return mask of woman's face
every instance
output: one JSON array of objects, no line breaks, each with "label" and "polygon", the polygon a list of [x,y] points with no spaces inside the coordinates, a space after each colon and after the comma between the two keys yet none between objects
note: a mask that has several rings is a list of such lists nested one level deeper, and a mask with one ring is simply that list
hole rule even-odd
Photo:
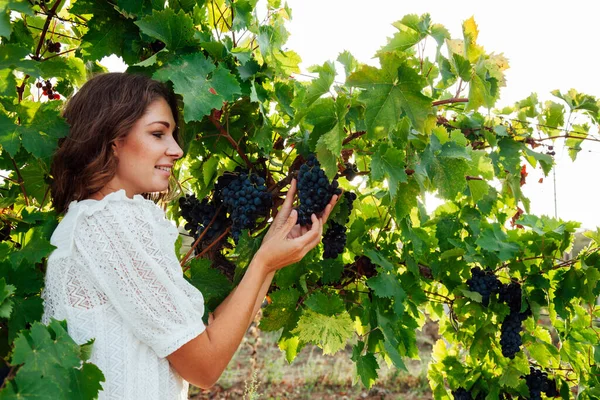
[{"label": "woman's face", "polygon": [[159,192],[167,190],[172,167],[175,161],[183,156],[183,152],[173,136],[173,132],[176,126],[171,110],[165,99],[159,98],[148,105],[145,113],[134,125],[125,138],[117,140],[112,146],[118,161],[115,177],[107,184],[106,191],[102,190],[103,194],[121,189],[125,189],[127,196],[131,198],[136,194],[151,192]]}]

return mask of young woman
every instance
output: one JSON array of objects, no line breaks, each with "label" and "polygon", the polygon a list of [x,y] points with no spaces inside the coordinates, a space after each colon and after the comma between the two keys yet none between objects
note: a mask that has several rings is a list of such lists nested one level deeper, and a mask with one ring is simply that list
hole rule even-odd
[{"label": "young woman", "polygon": [[53,160],[51,193],[55,209],[64,216],[53,234],[51,242],[56,248],[49,258],[44,293],[44,321],[67,319],[69,335],[80,345],[94,338],[91,360],[103,371],[105,378],[100,399],[187,399],[188,382],[205,389],[215,383],[230,361],[261,304],[276,271],[299,260],[320,241],[324,224],[338,196],[335,196],[320,218],[313,214],[311,227],[296,226],[297,213],[292,206],[296,188],[294,180],[284,202],[240,283],[210,317],[208,326],[203,323],[204,306],[202,294],[184,279],[174,248],[178,231],[155,203],[144,198],[142,194],[168,191],[172,166],[184,154],[177,140],[177,109],[174,95],[162,84],[146,77],[121,73],[107,73],[92,78],[67,102],[63,115],[70,127],[70,134],[60,145]]}]

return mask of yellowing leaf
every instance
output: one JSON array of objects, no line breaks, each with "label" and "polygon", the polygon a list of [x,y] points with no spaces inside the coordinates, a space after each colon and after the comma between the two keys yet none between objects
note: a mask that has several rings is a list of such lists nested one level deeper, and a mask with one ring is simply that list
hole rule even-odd
[{"label": "yellowing leaf", "polygon": [[309,342],[315,344],[322,349],[324,354],[334,354],[345,347],[346,343],[352,336],[354,332],[353,322],[348,313],[344,312],[335,316],[328,316],[314,312],[306,309],[298,321],[297,327],[291,332],[297,335],[302,342]]}]

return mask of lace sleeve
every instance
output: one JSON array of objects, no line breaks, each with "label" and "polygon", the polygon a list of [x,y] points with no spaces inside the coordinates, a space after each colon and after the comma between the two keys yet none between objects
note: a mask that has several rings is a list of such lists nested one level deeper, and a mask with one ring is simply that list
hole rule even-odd
[{"label": "lace sleeve", "polygon": [[164,221],[157,221],[156,212],[135,202],[129,203],[112,203],[79,220],[74,233],[74,246],[86,262],[84,273],[89,273],[135,335],[153,349],[159,357],[165,357],[204,331],[205,327],[202,321],[204,306],[202,294],[185,280],[174,251],[172,232],[164,225]]}]

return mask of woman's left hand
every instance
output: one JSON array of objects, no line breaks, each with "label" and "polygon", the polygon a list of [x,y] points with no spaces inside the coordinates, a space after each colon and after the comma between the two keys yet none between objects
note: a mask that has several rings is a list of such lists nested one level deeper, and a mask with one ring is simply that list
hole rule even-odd
[{"label": "woman's left hand", "polygon": [[296,180],[293,179],[283,204],[263,240],[261,245],[254,258],[267,268],[269,273],[299,261],[320,242],[323,232],[323,227],[339,197],[335,194],[319,218],[314,213],[311,217],[312,224],[308,226],[296,225],[297,217],[297,211],[292,207],[296,191]]}]

